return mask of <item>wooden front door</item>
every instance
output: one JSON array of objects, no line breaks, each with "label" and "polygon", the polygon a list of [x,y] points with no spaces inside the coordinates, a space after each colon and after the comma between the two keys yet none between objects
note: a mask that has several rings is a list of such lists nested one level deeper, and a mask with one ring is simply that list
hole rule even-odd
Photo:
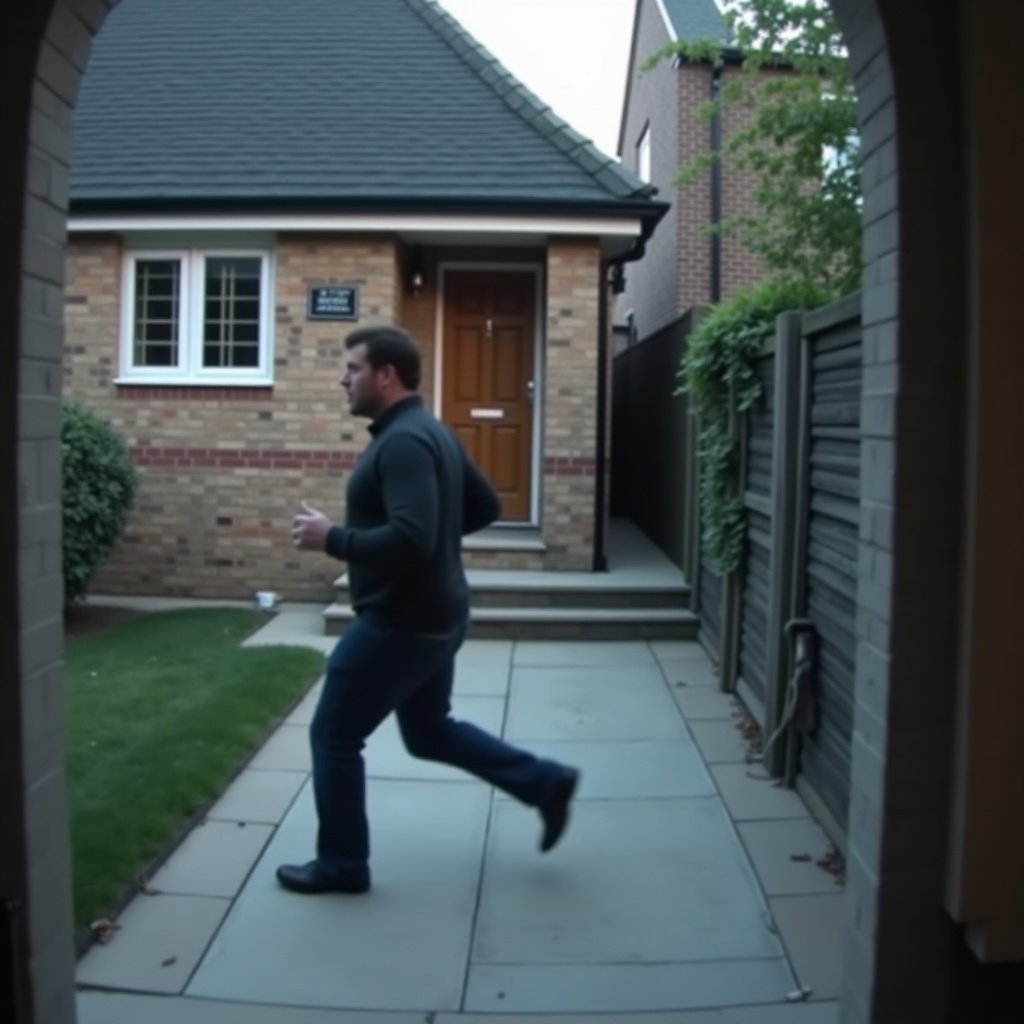
[{"label": "wooden front door", "polygon": [[536,277],[531,271],[449,271],[444,277],[442,417],[459,434],[469,454],[493,484],[502,500],[502,521],[528,521],[530,517],[535,377]]}]

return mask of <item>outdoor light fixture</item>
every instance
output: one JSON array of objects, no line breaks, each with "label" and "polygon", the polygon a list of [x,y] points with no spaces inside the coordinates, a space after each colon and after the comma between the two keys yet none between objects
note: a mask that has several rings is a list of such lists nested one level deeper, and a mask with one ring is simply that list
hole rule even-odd
[{"label": "outdoor light fixture", "polygon": [[418,296],[424,285],[424,274],[422,268],[420,254],[420,247],[416,246],[413,250],[411,255],[408,281],[410,289],[414,296]]}]

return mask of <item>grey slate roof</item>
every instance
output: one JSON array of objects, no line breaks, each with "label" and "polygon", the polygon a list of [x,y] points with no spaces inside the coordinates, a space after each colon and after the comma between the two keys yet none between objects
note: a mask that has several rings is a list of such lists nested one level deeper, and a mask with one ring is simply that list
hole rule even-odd
[{"label": "grey slate roof", "polygon": [[729,31],[715,0],[664,0],[664,5],[677,37],[681,41],[711,39],[725,44],[729,43]]},{"label": "grey slate roof", "polygon": [[646,216],[660,215],[662,204],[650,201],[653,190],[573,130],[521,84],[432,0],[131,0],[113,9],[95,43],[75,111],[71,190],[71,211],[194,205],[329,204],[332,208],[418,206],[639,208]]}]

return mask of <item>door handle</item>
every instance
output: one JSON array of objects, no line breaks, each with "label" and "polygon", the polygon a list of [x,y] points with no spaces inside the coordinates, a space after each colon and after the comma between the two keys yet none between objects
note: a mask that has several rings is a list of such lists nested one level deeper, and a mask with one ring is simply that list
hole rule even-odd
[{"label": "door handle", "polygon": [[536,387],[535,381],[531,379],[526,383],[526,400],[528,405],[532,407],[535,403]]}]

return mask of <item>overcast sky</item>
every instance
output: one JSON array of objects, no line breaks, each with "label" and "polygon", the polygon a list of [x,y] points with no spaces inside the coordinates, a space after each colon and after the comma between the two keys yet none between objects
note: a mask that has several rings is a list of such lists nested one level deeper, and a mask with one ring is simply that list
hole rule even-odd
[{"label": "overcast sky", "polygon": [[634,0],[438,0],[482,44],[561,117],[608,154],[615,155],[626,78]]}]

